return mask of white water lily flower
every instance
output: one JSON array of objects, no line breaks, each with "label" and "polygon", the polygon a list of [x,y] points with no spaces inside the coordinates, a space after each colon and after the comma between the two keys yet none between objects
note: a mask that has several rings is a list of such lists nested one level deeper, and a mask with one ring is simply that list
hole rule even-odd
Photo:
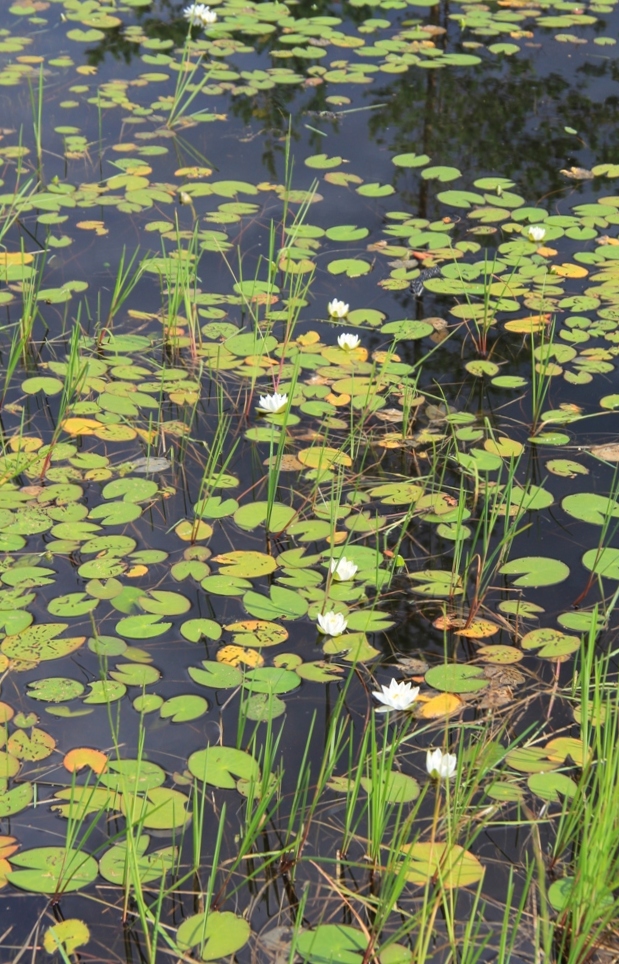
[{"label": "white water lily flower", "polygon": [[546,234],[546,230],[542,227],[537,225],[533,225],[529,227],[527,234],[528,239],[533,242],[541,242],[544,238]]},{"label": "white water lily flower", "polygon": [[427,753],[426,765],[428,774],[435,779],[449,779],[455,774],[457,767],[457,756],[454,754],[444,753],[439,749],[432,751],[428,750]]},{"label": "white water lily flower", "polygon": [[321,633],[335,637],[344,633],[347,626],[347,621],[343,614],[332,611],[325,614],[317,614],[318,629]]},{"label": "white water lily flower", "polygon": [[193,3],[183,9],[183,15],[189,22],[191,26],[205,27],[216,22],[217,18],[217,13],[204,3]]},{"label": "white water lily flower", "polygon": [[405,711],[411,708],[419,693],[419,687],[412,687],[411,683],[399,682],[392,678],[389,687],[382,685],[382,692],[373,692],[373,696],[379,700],[384,705],[376,709],[376,713],[385,713],[394,710]]},{"label": "white water lily flower", "polygon": [[260,396],[259,400],[258,409],[259,411],[270,414],[276,414],[281,412],[285,407],[288,401],[288,396],[285,394],[280,394],[276,392],[271,395]]},{"label": "white water lily flower", "polygon": [[358,565],[342,556],[339,560],[332,559],[330,563],[330,571],[336,581],[346,581],[352,579],[358,570]]},{"label": "white water lily flower", "polygon": [[339,335],[337,341],[340,348],[346,351],[350,351],[358,347],[360,343],[360,338],[358,335],[349,333],[344,333]]},{"label": "white water lily flower", "polygon": [[337,299],[334,299],[328,303],[328,311],[331,318],[342,319],[346,317],[349,311],[349,305]]}]

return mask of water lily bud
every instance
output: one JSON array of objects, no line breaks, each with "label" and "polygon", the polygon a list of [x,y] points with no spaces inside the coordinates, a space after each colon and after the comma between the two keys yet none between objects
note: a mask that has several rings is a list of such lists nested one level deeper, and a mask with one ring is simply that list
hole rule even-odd
[{"label": "water lily bud", "polygon": [[335,299],[328,303],[328,311],[331,318],[342,319],[346,317],[349,311],[349,305],[341,301]]},{"label": "water lily bud", "polygon": [[529,227],[527,234],[528,239],[532,242],[541,242],[544,238],[546,234],[546,229],[538,225],[533,225]]}]

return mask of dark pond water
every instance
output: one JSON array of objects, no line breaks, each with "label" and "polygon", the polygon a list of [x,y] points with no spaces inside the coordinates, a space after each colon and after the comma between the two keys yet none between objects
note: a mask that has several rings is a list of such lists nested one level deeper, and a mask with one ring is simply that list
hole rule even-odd
[{"label": "dark pond water", "polygon": [[[0,960],[90,961],[223,960],[361,964],[549,960],[579,964],[610,946],[619,868],[619,826],[594,839],[569,813],[603,793],[586,747],[614,773],[601,733],[615,729],[613,612],[619,574],[617,523],[619,296],[619,111],[614,4],[534,1],[336,3],[220,1],[191,29],[179,3],[18,0],[0,9],[1,194],[0,717]],[[386,716],[373,695],[393,680],[410,685]],[[429,775],[426,752],[453,752],[458,772]],[[597,848],[592,877],[578,855]]]}]

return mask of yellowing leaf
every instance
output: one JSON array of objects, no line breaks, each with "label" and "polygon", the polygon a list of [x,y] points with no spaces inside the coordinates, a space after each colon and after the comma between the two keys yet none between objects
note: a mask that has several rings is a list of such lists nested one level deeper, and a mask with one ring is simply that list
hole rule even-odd
[{"label": "yellowing leaf", "polygon": [[74,772],[82,769],[87,766],[94,772],[98,774],[105,772],[108,763],[107,756],[102,752],[98,750],[85,747],[79,747],[70,751],[64,756],[63,765],[69,772]]},{"label": "yellowing leaf", "polygon": [[93,230],[99,236],[105,235],[108,233],[108,229],[104,227],[104,222],[96,220],[86,220],[77,222],[76,227],[85,230]]},{"label": "yellowing leaf", "polygon": [[212,169],[205,167],[194,166],[192,167],[183,167],[178,169],[174,172],[175,176],[184,177],[191,179],[193,179],[210,176],[212,173]]},{"label": "yellowing leaf", "polygon": [[10,836],[0,836],[0,858],[5,859],[9,857],[19,849],[19,845],[14,837]]},{"label": "yellowing leaf", "polygon": [[176,526],[174,531],[178,537],[184,541],[199,541],[207,539],[214,533],[212,527],[202,520],[198,520],[191,522],[187,520],[183,520]]},{"label": "yellowing leaf", "polygon": [[582,278],[587,276],[589,272],[586,268],[580,265],[569,263],[562,263],[564,264],[551,266],[550,273],[558,275],[567,278]]},{"label": "yellowing leaf", "polygon": [[497,439],[486,439],[484,443],[484,449],[488,452],[499,456],[503,458],[516,457],[520,455],[524,449],[522,443],[505,437],[501,437]]},{"label": "yellowing leaf", "polygon": [[125,576],[129,578],[137,578],[144,575],[148,572],[148,567],[142,564],[139,564],[132,567],[125,572]]},{"label": "yellowing leaf", "polygon": [[320,342],[320,336],[317,332],[313,331],[309,331],[304,334],[299,335],[297,338],[297,343],[303,346],[307,346],[314,345]]},{"label": "yellowing leaf", "polygon": [[468,627],[456,630],[456,634],[467,638],[478,639],[486,638],[496,634],[499,630],[499,626],[489,620],[481,619],[474,619]]},{"label": "yellowing leaf", "polygon": [[337,407],[341,407],[346,406],[350,403],[351,397],[349,394],[344,394],[336,395],[331,393],[326,396],[325,401]]},{"label": "yellowing leaf", "polygon": [[71,435],[92,435],[97,430],[102,429],[102,423],[94,419],[83,417],[69,417],[62,422],[62,427],[64,431]]},{"label": "yellowing leaf", "polygon": [[89,76],[93,76],[97,74],[97,67],[90,65],[84,65],[77,66],[76,72],[82,75]]},{"label": "yellowing leaf", "polygon": [[41,438],[15,436],[9,439],[9,446],[13,452],[35,452],[42,446],[43,442]]},{"label": "yellowing leaf", "polygon": [[43,943],[48,954],[52,954],[62,947],[65,959],[68,954],[72,954],[77,948],[86,944],[90,939],[90,932],[86,924],[79,919],[69,918],[56,923],[45,932]]},{"label": "yellowing leaf", "polygon": [[12,707],[8,704],[0,701],[0,724],[8,722],[14,715],[14,711]]},{"label": "yellowing leaf", "polygon": [[423,703],[419,715],[425,719],[432,719],[450,716],[460,711],[465,704],[457,695],[448,693],[442,693],[431,698],[426,701],[420,696],[418,701]]},{"label": "yellowing leaf", "polygon": [[433,842],[418,842],[401,848],[412,859],[406,874],[407,879],[415,884],[423,886],[431,880],[437,878],[445,889],[476,884],[483,876],[484,868],[475,856],[458,845],[450,845],[445,842],[431,841]]},{"label": "yellowing leaf", "polygon": [[349,534],[347,531],[336,531],[331,535],[326,537],[326,542],[331,545],[339,545],[347,541]]},{"label": "yellowing leaf", "polygon": [[308,468],[325,470],[337,465],[352,466],[352,458],[339,450],[328,446],[322,447],[315,447],[301,450],[298,454],[299,461]]},{"label": "yellowing leaf", "polygon": [[550,322],[551,318],[551,314],[537,314],[518,319],[513,319],[505,323],[505,329],[512,332],[526,334],[543,330]]},{"label": "yellowing leaf", "polygon": [[11,864],[4,858],[0,857],[0,889],[6,886],[8,882],[8,876],[12,870]]},{"label": "yellowing leaf", "polygon": [[251,667],[259,667],[264,665],[264,659],[257,650],[243,648],[243,647],[230,644],[219,650],[216,654],[216,661],[222,663],[233,666],[245,665]]},{"label": "yellowing leaf", "polygon": [[35,259],[32,253],[17,251],[19,252],[0,252],[0,267],[3,266],[29,264]]}]

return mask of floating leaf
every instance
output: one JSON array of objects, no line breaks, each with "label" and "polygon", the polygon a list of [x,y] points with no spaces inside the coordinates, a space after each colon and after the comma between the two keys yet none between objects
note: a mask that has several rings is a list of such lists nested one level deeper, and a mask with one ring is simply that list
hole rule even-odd
[{"label": "floating leaf", "polygon": [[450,889],[461,886],[469,886],[478,882],[483,877],[484,868],[475,856],[458,845],[435,841],[433,842],[418,842],[402,848],[406,858],[407,868],[405,872],[408,880],[419,886],[423,886],[436,877],[444,888]]},{"label": "floating leaf", "polygon": [[225,629],[233,633],[234,644],[243,647],[254,647],[259,648],[279,645],[288,639],[289,633],[284,627],[272,622],[257,620],[246,620],[226,625]]},{"label": "floating leaf", "polygon": [[180,628],[181,635],[186,639],[192,642],[197,643],[203,638],[211,639],[216,641],[220,639],[222,634],[222,630],[218,623],[213,620],[202,618],[195,618],[183,622]]},{"label": "floating leaf", "polygon": [[80,696],[84,691],[84,685],[76,680],[59,677],[51,677],[45,679],[35,680],[29,683],[28,695],[32,698],[46,702],[57,703],[70,700]]},{"label": "floating leaf", "polygon": [[286,710],[286,704],[274,694],[257,693],[248,698],[244,705],[244,711],[248,719],[258,722],[266,722],[282,715]]},{"label": "floating leaf", "polygon": [[190,676],[193,680],[201,685],[217,689],[221,689],[234,688],[241,685],[243,678],[241,671],[236,667],[214,661],[210,661],[204,660],[201,667],[189,667],[188,670]]},{"label": "floating leaf", "polygon": [[426,683],[436,689],[450,693],[466,693],[478,691],[488,686],[489,681],[485,679],[481,668],[465,664],[457,664],[453,663],[434,667],[428,670],[426,674]]},{"label": "floating leaf", "polygon": [[542,799],[553,802],[560,802],[561,796],[570,799],[576,795],[578,789],[575,783],[570,777],[565,774],[552,772],[542,772],[533,774],[528,778],[527,783],[530,790]]},{"label": "floating leaf", "polygon": [[361,931],[348,925],[342,924],[321,924],[313,930],[301,931],[296,942],[296,950],[302,959],[313,964],[361,964],[368,944],[368,937]]},{"label": "floating leaf", "polygon": [[256,578],[272,573],[277,567],[277,562],[273,557],[265,553],[249,550],[238,550],[213,557],[213,561],[221,565],[220,574],[234,577],[247,578]]},{"label": "floating leaf", "polygon": [[548,557],[530,556],[512,560],[501,567],[499,572],[505,575],[515,575],[519,577],[514,580],[514,586],[523,587],[537,587],[553,585],[563,582],[568,578],[570,571],[568,566],[563,562]]},{"label": "floating leaf", "polygon": [[84,889],[95,880],[98,872],[97,862],[86,852],[58,847],[40,847],[19,852],[12,857],[12,864],[20,869],[11,872],[8,877],[12,885],[30,892],[44,894],[60,894]]},{"label": "floating leaf", "polygon": [[177,848],[173,846],[160,849],[149,854],[145,853],[150,839],[147,834],[141,834],[133,844],[134,851],[130,855],[128,846],[126,841],[119,842],[104,853],[99,862],[99,872],[103,878],[113,884],[125,887],[129,884],[136,886],[146,884],[160,879],[173,869],[177,855]]},{"label": "floating leaf", "polygon": [[565,497],[562,501],[561,506],[569,515],[582,521],[597,525],[602,525],[610,519],[619,517],[619,503],[612,499],[595,493],[573,493]]},{"label": "floating leaf", "polygon": [[63,759],[63,766],[70,772],[75,772],[80,770],[87,766],[95,773],[100,774],[104,772],[107,768],[108,759],[106,755],[98,750],[86,747],[78,747],[68,752]]},{"label": "floating leaf", "polygon": [[419,796],[420,790],[418,782],[412,777],[398,771],[393,771],[381,777],[380,785],[376,785],[369,777],[361,777],[361,784],[368,795],[377,794],[381,800],[387,803],[406,803],[411,802]]},{"label": "floating leaf", "polygon": [[53,954],[61,948],[67,956],[73,954],[78,948],[87,944],[90,939],[90,932],[86,923],[76,918],[69,918],[56,923],[45,931],[43,942],[44,947],[48,954]]},{"label": "floating leaf", "polygon": [[465,705],[462,699],[452,693],[441,693],[441,694],[424,701],[420,703],[419,715],[424,719],[438,719],[448,717],[461,711]]},{"label": "floating leaf", "polygon": [[[619,550],[611,547],[592,549],[586,552],[582,559],[583,565],[590,571],[605,578],[619,580]],[[2,648],[4,652],[4,644]]]},{"label": "floating leaf", "polygon": [[281,694],[290,692],[300,686],[300,679],[298,674],[284,668],[270,667],[260,667],[247,671],[242,684],[253,693],[267,693]]},{"label": "floating leaf", "polygon": [[548,629],[536,629],[529,632],[522,638],[521,645],[524,650],[538,650],[537,654],[540,658],[563,661],[580,648],[580,638],[567,635],[556,629]]},{"label": "floating leaf", "polygon": [[199,780],[211,786],[229,789],[235,788],[238,780],[258,782],[260,778],[260,770],[257,762],[249,753],[229,747],[210,746],[191,754],[188,760],[188,767],[193,776]]},{"label": "floating leaf", "polygon": [[117,633],[122,636],[132,639],[146,639],[155,638],[164,634],[171,629],[173,623],[167,622],[161,622],[158,615],[140,615],[136,616],[130,616],[121,620],[117,623],[115,628]]},{"label": "floating leaf", "polygon": [[179,927],[176,936],[176,941],[181,950],[187,951],[194,947],[198,948],[198,955],[201,961],[213,961],[232,956],[248,942],[251,932],[250,925],[245,919],[230,912],[210,910],[208,914],[204,913],[194,915],[186,919]]},{"label": "floating leaf", "polygon": [[7,751],[19,760],[32,761],[39,761],[47,758],[52,754],[56,746],[56,742],[52,736],[39,728],[33,727],[29,733],[21,729],[12,734],[7,742]]}]

